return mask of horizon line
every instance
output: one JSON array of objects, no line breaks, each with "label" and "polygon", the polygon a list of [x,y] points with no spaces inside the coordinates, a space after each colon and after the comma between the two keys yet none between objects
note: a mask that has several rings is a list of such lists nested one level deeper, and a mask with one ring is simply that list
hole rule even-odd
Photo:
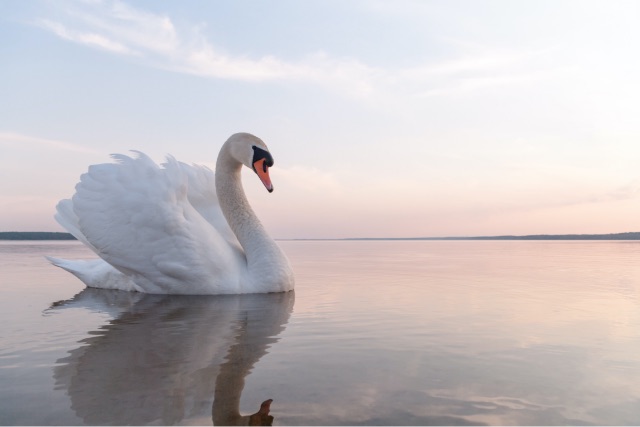
[{"label": "horizon line", "polygon": [[431,236],[411,237],[351,237],[329,238],[280,238],[275,240],[288,241],[357,241],[380,240],[393,240],[397,241],[418,240],[605,240],[609,239],[616,240],[640,240],[640,232],[620,232],[616,233],[606,233],[596,234],[592,233],[578,234],[543,234],[521,235],[503,235],[481,236],[449,236],[435,237]]},{"label": "horizon line", "polygon": [[[316,238],[276,238],[273,240],[284,241],[412,241],[473,240],[640,240],[640,232],[627,232],[592,234],[548,234],[514,235],[472,236],[447,236],[437,237],[429,236],[407,237],[338,237]],[[52,232],[48,231],[44,232],[34,231],[6,231],[0,233],[0,240],[78,240],[74,236],[67,232]],[[34,237],[43,237],[40,239]]]}]

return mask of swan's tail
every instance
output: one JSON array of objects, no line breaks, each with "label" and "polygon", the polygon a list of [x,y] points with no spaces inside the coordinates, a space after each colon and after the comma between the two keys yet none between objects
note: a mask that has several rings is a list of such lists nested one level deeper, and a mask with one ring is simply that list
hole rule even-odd
[{"label": "swan's tail", "polygon": [[52,264],[65,270],[77,276],[82,275],[83,271],[82,265],[89,261],[77,260],[68,260],[54,257],[50,256],[44,256]]},{"label": "swan's tail", "polygon": [[47,256],[46,257],[52,264],[65,270],[76,276],[79,279],[88,287],[106,289],[115,289],[129,291],[143,291],[140,287],[136,285],[131,278],[125,275],[101,259],[85,260],[68,260]]},{"label": "swan's tail", "polygon": [[54,265],[63,269],[73,274],[86,284],[87,286],[92,287],[93,282],[91,273],[95,268],[99,262],[104,262],[101,260],[68,260],[49,256],[45,256],[46,259]]}]

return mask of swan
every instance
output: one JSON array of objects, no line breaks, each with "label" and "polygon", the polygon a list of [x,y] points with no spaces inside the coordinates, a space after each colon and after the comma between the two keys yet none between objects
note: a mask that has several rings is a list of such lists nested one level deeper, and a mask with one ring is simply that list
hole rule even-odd
[{"label": "swan", "polygon": [[89,287],[135,291],[153,294],[234,294],[284,292],[294,289],[294,275],[287,257],[266,231],[249,204],[241,184],[241,170],[243,165],[253,170],[270,193],[274,189],[268,172],[274,161],[266,145],[259,137],[246,133],[233,134],[222,146],[216,162],[215,174],[206,167],[179,162],[170,155],[161,167],[143,153],[136,151],[133,157],[120,154],[111,155],[117,162],[93,165],[82,175],[72,198],[62,200],[57,204],[55,218],[63,227],[98,255],[100,259],[84,260],[68,260],[47,256],[51,263],[72,273]]}]

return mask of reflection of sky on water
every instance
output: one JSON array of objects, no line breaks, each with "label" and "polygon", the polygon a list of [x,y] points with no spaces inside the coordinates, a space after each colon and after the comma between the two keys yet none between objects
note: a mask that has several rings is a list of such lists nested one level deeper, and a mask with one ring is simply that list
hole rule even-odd
[{"label": "reflection of sky on water", "polygon": [[[640,348],[640,256],[640,243],[631,242],[321,242],[310,247],[305,259],[317,259],[314,269],[298,269],[298,275],[320,298],[299,298],[295,314],[276,353],[289,348],[326,353],[313,363],[329,377],[316,385],[341,398],[325,398],[323,408],[352,408],[348,416],[335,416],[336,423],[367,420],[374,414],[396,413],[399,407],[411,414],[398,423],[410,423],[411,417],[444,414],[492,424],[599,424],[607,421],[634,425],[640,417],[640,387],[634,378],[640,378],[640,366],[636,357]],[[313,411],[311,403],[286,400],[281,410],[303,411],[298,404]],[[297,335],[298,323],[314,340]],[[347,369],[340,366],[343,360],[353,361]],[[284,421],[295,424],[301,417]]]},{"label": "reflection of sky on water", "polygon": [[[131,420],[157,419],[186,424],[211,424],[216,390],[237,390],[218,395],[218,407],[239,408],[220,413],[248,415],[257,411],[262,400],[274,398],[271,410],[276,425],[427,424],[601,424],[636,425],[640,417],[640,277],[640,242],[280,242],[290,257],[298,275],[294,302],[254,305],[228,296],[229,305],[195,298],[184,305],[178,299],[129,294],[105,301],[116,294],[83,292],[63,309],[44,310],[51,302],[70,297],[82,286],[41,260],[46,248],[39,248],[31,261],[25,250],[14,263],[0,249],[5,265],[0,280],[17,286],[0,287],[0,326],[5,347],[0,355],[0,380],[9,386],[0,391],[0,424],[78,424],[87,416],[125,417],[104,406],[119,386],[109,381],[142,382],[131,401],[160,402],[167,412],[142,411],[130,414]],[[249,313],[249,328],[242,329],[242,313]],[[111,375],[94,367],[110,362]],[[137,362],[141,372],[129,372]]]}]

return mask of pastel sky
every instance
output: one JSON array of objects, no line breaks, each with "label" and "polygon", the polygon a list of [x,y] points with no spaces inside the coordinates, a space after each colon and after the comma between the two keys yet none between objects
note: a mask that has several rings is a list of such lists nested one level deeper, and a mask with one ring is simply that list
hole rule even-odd
[{"label": "pastel sky", "polygon": [[160,163],[168,153],[183,161],[214,165],[219,148],[229,135],[239,131],[253,132],[268,144],[276,161],[272,173],[275,191],[269,195],[248,169],[243,177],[250,201],[275,238],[389,237],[559,233],[599,233],[640,231],[640,1],[421,1],[396,0],[214,1],[42,1],[2,0],[0,8],[0,231],[63,231],[52,218],[58,200],[72,196],[75,183],[89,164],[110,161],[109,154],[141,150]]}]

